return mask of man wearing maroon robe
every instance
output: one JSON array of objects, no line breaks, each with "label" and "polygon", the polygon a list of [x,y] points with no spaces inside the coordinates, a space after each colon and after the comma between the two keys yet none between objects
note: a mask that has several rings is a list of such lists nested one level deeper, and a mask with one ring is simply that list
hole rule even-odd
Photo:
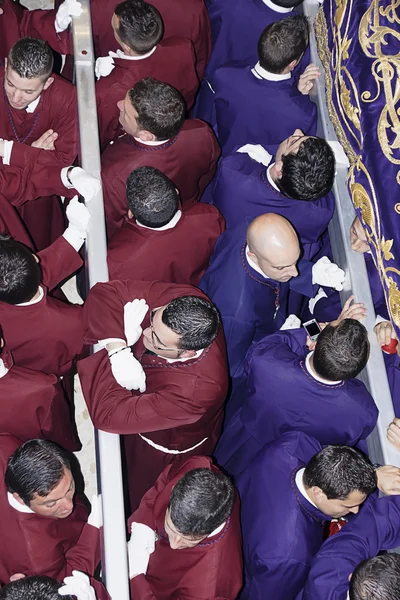
[{"label": "man wearing maroon robe", "polygon": [[[9,54],[6,70],[0,68],[0,75],[4,80],[4,88],[0,103],[0,136],[4,141],[0,144],[1,168],[7,170],[7,165],[24,168],[31,162],[51,166],[64,166],[72,164],[77,155],[77,117],[76,95],[74,86],[56,75],[52,75],[53,59],[51,50],[43,41],[31,38],[23,38],[14,45]],[[64,214],[59,200],[55,195],[41,198],[18,207],[21,216],[38,249],[44,249],[61,234],[64,228]]]},{"label": "man wearing maroon robe", "polygon": [[[203,78],[205,68],[211,53],[211,32],[208,12],[203,0],[152,0],[151,4],[160,12],[164,23],[164,40],[173,37],[180,37],[188,39],[192,42],[196,57],[196,68],[199,80]],[[111,21],[115,6],[119,3],[115,1],[103,0],[91,0],[91,13],[94,43],[95,52],[96,56],[106,56],[110,50],[116,50],[118,45],[114,37],[114,33],[111,26]]]},{"label": "man wearing maroon robe", "polygon": [[[212,453],[220,432],[224,402],[228,385],[225,342],[217,311],[201,291],[191,286],[157,282],[115,281],[96,285],[91,290],[84,307],[86,343],[95,343],[101,340],[110,352],[110,359],[105,349],[78,363],[78,368],[84,396],[95,428],[124,435],[132,509],[137,507],[142,496],[154,483],[166,465],[192,455]],[[132,336],[126,328],[127,310],[138,299],[146,303],[142,317],[144,333],[138,323],[135,329],[136,334]],[[195,320],[199,326],[199,337],[195,337],[191,324]],[[138,372],[139,384],[134,388],[130,375],[134,375]],[[171,328],[171,313],[175,314],[175,325]],[[183,337],[183,327],[187,327],[188,333]],[[132,346],[133,357],[127,344]],[[120,367],[117,360],[123,360]]]},{"label": "man wearing maroon robe", "polygon": [[[18,267],[26,278],[21,277],[20,287],[15,298],[9,295],[3,279],[0,307],[0,320],[6,344],[18,365],[51,374],[60,376],[69,372],[77,355],[81,353],[83,345],[82,308],[77,305],[70,305],[49,296],[48,293],[67,277],[75,272],[83,263],[78,251],[83,242],[88,222],[87,208],[73,200],[66,211],[71,219],[70,225],[62,236],[52,246],[38,254],[37,258],[27,249],[13,240],[1,240],[0,245],[1,278],[9,281]],[[77,233],[77,220],[82,223],[82,230]],[[71,210],[76,213],[73,218]]]},{"label": "man wearing maroon robe", "polygon": [[129,526],[132,530],[131,540],[128,544],[130,571],[130,586],[132,598],[140,598],[144,600],[167,600],[171,598],[200,598],[210,600],[235,600],[242,585],[242,566],[239,512],[239,500],[229,479],[214,466],[210,458],[196,455],[180,465],[170,465],[161,474],[154,487],[147,492],[138,508],[129,519]]},{"label": "man wearing maroon robe", "polygon": [[171,86],[151,78],[146,78],[137,83],[127,94],[124,100],[118,103],[118,107],[121,112],[119,119],[126,133],[113,144],[109,144],[102,156],[102,175],[107,232],[110,238],[121,225],[126,212],[125,195],[126,180],[131,170],[141,166],[151,166],[157,168],[174,182],[180,193],[183,208],[189,207],[200,199],[204,190],[213,177],[220,152],[218,143],[210,127],[205,123],[196,119],[184,121],[185,109],[184,102],[177,90]]},{"label": "man wearing maroon robe", "polygon": [[107,257],[110,279],[127,279],[159,281],[197,285],[208,266],[213,249],[218,238],[225,229],[224,219],[216,208],[207,204],[198,203],[183,212],[179,208],[179,196],[173,182],[159,171],[151,167],[140,167],[130,174],[127,181],[127,196],[129,209],[123,225],[112,238],[108,246]]},{"label": "man wearing maroon robe", "polygon": [[115,12],[112,18],[112,25],[115,37],[122,49],[115,52],[110,52],[109,56],[97,58],[96,73],[99,80],[96,85],[96,91],[100,141],[103,148],[121,132],[117,102],[124,98],[128,90],[145,77],[153,77],[175,87],[182,95],[189,111],[192,107],[199,83],[195,67],[195,57],[193,47],[189,40],[182,38],[171,38],[161,42],[163,31],[163,22],[160,14],[150,3],[133,3],[129,0],[125,0],[115,8]]},{"label": "man wearing maroon robe", "polygon": [[0,511],[2,520],[1,533],[2,541],[0,553],[0,582],[4,584],[9,583],[11,576],[17,573],[28,575],[46,575],[60,580],[74,569],[81,570],[93,575],[99,561],[99,544],[98,517],[94,518],[94,508],[88,522],[88,514],[86,506],[78,495],[74,495],[75,486],[67,455],[57,446],[44,440],[31,440],[21,446],[21,441],[7,434],[0,434]]}]

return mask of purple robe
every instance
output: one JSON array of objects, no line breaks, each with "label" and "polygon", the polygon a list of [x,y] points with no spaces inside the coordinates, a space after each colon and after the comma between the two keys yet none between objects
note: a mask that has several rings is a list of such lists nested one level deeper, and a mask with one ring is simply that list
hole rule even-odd
[{"label": "purple robe", "polygon": [[238,409],[221,436],[215,454],[219,463],[232,475],[241,472],[251,461],[261,448],[284,433],[291,430],[300,431],[316,438],[322,445],[335,444],[343,444],[354,446],[369,435],[375,426],[378,415],[378,410],[372,397],[361,381],[354,379],[330,385],[318,381],[309,374],[305,366],[305,359],[309,351],[306,345],[307,333],[302,329],[281,331],[266,337],[257,344],[253,344],[246,358],[247,386],[242,407]]},{"label": "purple robe", "polygon": [[316,135],[317,111],[316,104],[311,101],[308,95],[301,94],[297,88],[297,82],[292,78],[279,81],[271,81],[257,78],[252,72],[252,67],[241,67],[228,65],[216,70],[214,80],[215,123],[217,134],[224,156],[230,154],[234,149],[248,143],[265,145],[278,144],[292,134],[295,129],[299,128],[307,135]]},{"label": "purple robe", "polygon": [[225,232],[218,240],[208,268],[201,280],[199,286],[217,306],[221,314],[227,347],[231,377],[240,377],[244,375],[243,362],[248,349],[253,341],[257,341],[280,328],[287,316],[287,307],[289,288],[309,297],[313,296],[318,286],[312,286],[310,275],[312,264],[307,261],[300,261],[299,270],[304,263],[304,269],[299,277],[293,278],[288,282],[282,283],[264,277],[248,264],[245,254],[247,228],[252,219],[244,219],[238,226]]},{"label": "purple robe", "polygon": [[[267,168],[262,164],[254,160],[247,154],[235,152],[221,161],[213,187],[213,203],[224,216],[228,228],[232,227],[243,220],[245,216],[254,218],[267,212],[274,212],[288,219],[295,228],[304,246],[304,257],[309,260],[319,251],[322,244],[321,237],[325,231],[334,213],[335,203],[332,193],[318,200],[311,201],[297,200],[286,197],[272,187],[267,178]],[[274,153],[275,148],[266,148],[270,153]]]},{"label": "purple robe", "polygon": [[318,551],[324,540],[324,524],[331,519],[314,506],[302,495],[295,482],[296,475],[322,447],[316,440],[300,432],[292,431],[285,434],[265,447],[256,458],[235,480],[241,499],[241,512],[245,573],[245,586],[240,596],[241,600],[263,600],[268,597],[277,600],[295,600],[297,593],[303,588],[312,559]]},{"label": "purple robe", "polygon": [[338,533],[326,541],[314,559],[303,593],[298,596],[298,600],[346,600],[349,584],[349,576],[360,562],[369,558],[375,557],[379,552],[396,548],[400,545],[400,496],[391,496],[380,498],[371,497],[363,507],[360,513]]}]

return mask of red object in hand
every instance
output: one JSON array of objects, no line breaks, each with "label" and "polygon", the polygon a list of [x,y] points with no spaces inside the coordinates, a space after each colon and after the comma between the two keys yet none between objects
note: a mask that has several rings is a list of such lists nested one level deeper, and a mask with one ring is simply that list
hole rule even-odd
[{"label": "red object in hand", "polygon": [[394,354],[397,352],[397,348],[398,342],[395,338],[392,338],[389,344],[385,345],[384,345],[381,347],[383,351],[389,354]]}]

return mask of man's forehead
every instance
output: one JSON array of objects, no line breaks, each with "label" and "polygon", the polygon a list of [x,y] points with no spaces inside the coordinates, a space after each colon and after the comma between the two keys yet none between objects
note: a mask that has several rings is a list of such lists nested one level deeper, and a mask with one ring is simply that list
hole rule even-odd
[{"label": "man's forehead", "polygon": [[14,85],[24,90],[28,90],[35,89],[43,85],[44,81],[39,77],[30,78],[20,77],[16,71],[14,71],[8,64],[6,74],[7,79]]}]

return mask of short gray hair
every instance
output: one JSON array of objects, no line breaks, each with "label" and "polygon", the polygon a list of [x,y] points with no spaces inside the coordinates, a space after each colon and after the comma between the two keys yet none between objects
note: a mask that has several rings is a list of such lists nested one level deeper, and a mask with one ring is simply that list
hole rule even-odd
[{"label": "short gray hair", "polygon": [[22,38],[13,45],[8,56],[8,66],[22,78],[32,79],[37,78],[47,79],[52,74],[54,60],[52,51],[48,44],[44,41],[39,39],[28,37]]}]

